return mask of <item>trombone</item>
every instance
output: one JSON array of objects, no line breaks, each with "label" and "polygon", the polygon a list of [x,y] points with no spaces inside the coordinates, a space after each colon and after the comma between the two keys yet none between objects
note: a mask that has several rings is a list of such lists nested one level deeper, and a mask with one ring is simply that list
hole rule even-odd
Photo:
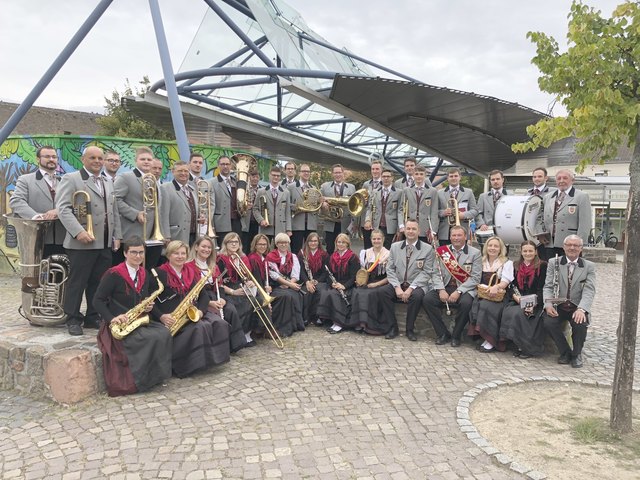
[{"label": "trombone", "polygon": [[217,236],[212,223],[211,194],[210,185],[208,181],[204,179],[198,179],[196,186],[199,216],[204,218],[206,223],[205,235],[213,240],[214,248],[218,251],[217,240],[216,242]]},{"label": "trombone", "polygon": [[[158,200],[157,183],[156,176],[150,173],[142,174],[141,180],[142,184],[142,196],[144,217],[143,228],[143,241],[146,243],[156,244],[165,242],[160,229],[159,210]],[[147,212],[153,209],[154,223],[150,238],[147,238]]]},{"label": "trombone", "polygon": [[[85,230],[94,242],[95,238],[93,227],[93,222],[91,206],[91,198],[89,193],[85,190],[78,190],[72,194],[72,209],[78,221],[81,225],[85,222],[86,226]],[[82,201],[77,198],[81,196],[85,198]]]},{"label": "trombone", "polygon": [[[275,297],[270,296],[261,286],[256,280],[250,270],[242,260],[239,255],[234,253],[230,255],[231,264],[238,275],[241,282],[241,287],[249,301],[254,311],[258,316],[266,329],[277,348],[283,349],[284,345],[276,329],[264,309],[274,301]],[[261,304],[258,298],[251,291],[247,284],[252,282],[264,300]]]}]

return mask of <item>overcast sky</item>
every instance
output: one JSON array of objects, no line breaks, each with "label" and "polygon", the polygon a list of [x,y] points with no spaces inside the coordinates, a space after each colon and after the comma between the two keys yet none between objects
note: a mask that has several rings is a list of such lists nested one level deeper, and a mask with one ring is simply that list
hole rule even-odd
[{"label": "overcast sky", "polygon": [[[547,112],[551,98],[537,89],[538,70],[529,63],[535,51],[525,34],[531,30],[552,34],[562,45],[566,34],[569,0],[378,0],[287,0],[288,4],[298,10],[309,26],[330,42],[427,83],[496,97]],[[108,10],[37,101],[37,105],[96,111],[101,111],[104,104],[103,97],[115,89],[121,90],[126,77],[134,82],[148,74],[153,81],[161,78],[161,69],[147,0],[114,0]],[[0,64],[3,69],[0,100],[21,102],[96,5],[99,0],[1,0],[3,26],[0,30]],[[159,0],[175,70],[179,67],[207,7],[203,0]],[[608,16],[621,0],[593,0],[586,2]]]}]

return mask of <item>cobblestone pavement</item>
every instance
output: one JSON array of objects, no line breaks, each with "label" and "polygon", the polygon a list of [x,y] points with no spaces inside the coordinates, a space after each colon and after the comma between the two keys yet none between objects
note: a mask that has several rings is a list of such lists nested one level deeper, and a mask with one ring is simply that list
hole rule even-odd
[{"label": "cobblestone pavement", "polygon": [[[482,382],[538,376],[555,376],[608,381],[612,379],[622,266],[599,264],[594,318],[587,342],[585,367],[579,370],[555,364],[555,354],[528,360],[513,358],[510,353],[478,355],[468,343],[457,349],[434,346],[432,330],[412,343],[401,337],[393,340],[350,333],[331,335],[313,327],[286,340],[285,351],[279,351],[265,340],[258,347],[238,352],[229,364],[188,379],[173,379],[148,393],[118,398],[98,397],[72,407],[40,402],[0,391],[0,479],[158,478],[189,479],[245,478],[334,479],[503,479],[524,477],[499,465],[465,436],[456,422],[456,405],[463,392]],[[2,290],[0,308],[11,300]]]}]

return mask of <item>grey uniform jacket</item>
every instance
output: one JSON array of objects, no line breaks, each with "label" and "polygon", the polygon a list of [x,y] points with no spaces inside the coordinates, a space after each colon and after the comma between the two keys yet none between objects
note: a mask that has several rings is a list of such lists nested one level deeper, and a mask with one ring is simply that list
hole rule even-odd
[{"label": "grey uniform jacket", "polygon": [[[143,211],[142,186],[142,173],[137,169],[117,175],[114,185],[114,189],[118,206],[119,213],[121,217],[121,226],[123,239],[128,239],[135,235],[146,239],[150,238],[154,227],[155,213],[154,208],[150,208],[147,212],[146,236],[143,236],[143,225],[137,221],[138,214]],[[159,218],[162,219],[166,214],[162,207],[162,196],[158,190],[158,206]],[[163,236],[167,237],[169,233],[161,228]],[[162,227],[162,220],[159,225]]]},{"label": "grey uniform jacket", "polygon": [[[457,289],[463,293],[468,293],[475,298],[477,291],[476,287],[480,283],[482,275],[482,256],[480,250],[465,244],[457,262],[470,276],[464,283],[458,283]],[[437,290],[443,289],[448,284],[452,277],[440,259],[437,260],[441,262],[440,269],[442,276],[438,275],[434,287]],[[454,251],[453,246],[450,246],[451,251]]]},{"label": "grey uniform jacket", "polygon": [[[476,224],[478,227],[483,225],[494,226],[494,216],[496,203],[494,201],[493,189],[489,191],[483,193],[478,197],[477,206],[478,213],[476,217]],[[508,195],[507,191],[503,188],[500,196],[504,196]]]},{"label": "grey uniform jacket", "polygon": [[[466,210],[460,214],[461,223],[467,223],[476,217],[478,212],[475,197],[472,190],[461,186],[458,193],[457,199],[459,208],[466,207]],[[449,237],[449,228],[448,217],[444,217],[444,211],[447,207],[447,203],[450,197],[450,187],[448,187],[438,192],[440,207],[439,214],[440,220],[438,230],[438,238],[442,240],[447,240]]]},{"label": "grey uniform jacket", "polygon": [[[335,183],[332,181],[323,183],[320,189],[323,196],[326,197],[336,197],[334,190]],[[351,221],[351,217],[347,208],[344,209],[344,214],[341,221],[341,232],[345,233]],[[348,198],[355,193],[355,185],[343,182],[344,187],[342,194],[342,198]],[[324,220],[324,231],[334,232],[336,222],[328,220]],[[320,213],[322,213],[321,209]]]},{"label": "grey uniform jacket", "polygon": [[[402,189],[407,188],[407,179],[405,175],[404,177],[399,179],[394,182],[394,186],[399,189]],[[429,178],[429,176],[425,176],[425,186],[428,187],[432,187],[432,184]]]},{"label": "grey uniform jacket", "polygon": [[412,253],[407,261],[406,249],[407,243],[405,239],[404,241],[394,242],[391,246],[386,268],[388,281],[394,288],[407,281],[413,289],[422,288],[425,293],[433,289],[433,285],[436,280],[435,269],[435,253],[433,248],[428,244],[418,240],[415,245]]},{"label": "grey uniform jacket", "polygon": [[567,295],[568,285],[568,261],[566,256],[549,259],[543,294],[543,298],[546,306],[551,303],[547,300],[554,297],[554,276],[556,267],[559,261],[559,269],[558,273],[559,285],[559,296],[565,298],[569,297],[571,302],[589,313],[595,296],[595,278],[596,272],[594,263],[579,257],[573,275],[571,285],[570,296]]},{"label": "grey uniform jacket", "polygon": [[291,210],[289,200],[289,190],[279,185],[277,188],[278,194],[274,206],[273,195],[273,189],[270,184],[266,187],[259,189],[253,209],[254,216],[259,223],[263,221],[265,205],[268,213],[268,220],[270,225],[267,227],[259,226],[259,233],[271,236],[275,236],[279,233],[285,233],[291,230]]},{"label": "grey uniform jacket", "polygon": [[[36,170],[38,171],[22,175],[18,179],[13,193],[10,199],[9,204],[13,212],[20,217],[26,219],[30,219],[39,214],[43,214],[55,208],[55,203],[52,197],[47,183],[40,170]],[[66,232],[60,220],[55,220],[52,225],[48,228],[45,238],[45,244],[51,244],[62,245]],[[56,176],[59,184],[60,178]]]},{"label": "grey uniform jacket", "polygon": [[[161,195],[163,199],[164,208],[162,209],[167,213],[161,218],[162,231],[165,232],[165,238],[172,240],[179,240],[188,245],[189,243],[191,220],[191,210],[189,206],[189,202],[180,184],[173,180],[170,182],[166,183],[161,186]],[[197,222],[199,217],[198,204],[196,193],[192,191],[195,209],[196,207],[195,217]],[[191,183],[187,183],[192,187]],[[198,231],[198,226],[195,230]]]},{"label": "grey uniform jacket", "polygon": [[[543,188],[539,194],[539,196],[543,197],[548,193],[552,193],[558,189],[551,187],[545,184],[545,187]],[[534,195],[535,187],[534,187],[527,189],[527,193],[530,195]]]},{"label": "grey uniform jacket", "polygon": [[[419,235],[424,237],[429,229],[429,218],[433,229],[437,233],[439,226],[439,218],[438,214],[440,209],[440,200],[437,190],[433,187],[424,188],[420,200],[419,207],[417,204],[418,200],[417,191],[414,187],[403,189],[403,199],[402,204],[408,206],[405,216],[409,219],[413,218],[418,220],[419,226]],[[401,217],[402,228],[404,226],[404,217]]]},{"label": "grey uniform jacket", "polygon": [[[402,196],[402,191],[392,186],[389,192],[386,203],[385,216],[387,233],[393,233],[397,232],[399,224],[402,223],[403,207]],[[365,222],[371,221],[373,229],[379,229],[382,216],[383,187],[373,192],[369,199],[368,206],[365,216]]]},{"label": "grey uniform jacket", "polygon": [[[247,210],[241,218],[240,217],[242,230],[244,232],[249,232],[251,219],[253,216],[253,207],[247,209]],[[255,192],[253,192],[253,188],[249,184],[246,191],[247,201],[249,202],[253,201],[254,203],[257,196],[257,191],[259,190],[259,186],[255,188]]]},{"label": "grey uniform jacket", "polygon": [[556,200],[559,192],[558,190],[547,194],[544,199],[543,229],[539,228],[538,231],[545,231],[551,233],[553,237],[549,247],[553,247],[562,248],[564,240],[568,235],[575,234],[579,236],[586,245],[588,237],[592,227],[591,206],[588,195],[572,187],[567,193],[562,203],[558,209],[554,234],[554,225],[553,219]]},{"label": "grey uniform jacket", "polygon": [[[213,203],[212,208],[213,212],[213,221],[216,232],[229,232],[232,230],[231,219],[231,195],[222,177],[219,175],[207,180],[210,184],[210,190],[213,197]],[[234,179],[230,177],[229,180],[232,186],[236,185]]]},{"label": "grey uniform jacket", "polygon": [[[56,207],[59,213],[60,220],[67,231],[63,245],[67,249],[89,250],[104,249],[105,222],[108,228],[108,247],[112,247],[113,238],[122,240],[120,219],[112,181],[103,177],[104,197],[100,192],[98,188],[85,169],[83,168],[78,171],[65,174],[62,178],[56,193]],[[78,221],[73,212],[72,203],[73,192],[83,190],[89,193],[91,201],[91,212],[95,241],[85,245],[75,239],[85,229]]]},{"label": "grey uniform jacket", "polygon": [[[305,230],[305,213],[301,212],[294,215],[293,213],[295,205],[298,201],[303,202],[303,189],[299,180],[287,186],[292,214],[291,227],[293,231],[301,231]],[[306,213],[306,230],[317,230],[317,222],[318,212]],[[312,188],[316,188],[310,185],[308,185]]]}]

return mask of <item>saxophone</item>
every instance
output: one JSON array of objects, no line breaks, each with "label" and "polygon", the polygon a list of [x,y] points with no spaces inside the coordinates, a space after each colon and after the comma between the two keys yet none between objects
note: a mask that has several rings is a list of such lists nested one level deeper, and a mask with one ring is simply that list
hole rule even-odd
[{"label": "saxophone", "polygon": [[164,285],[158,280],[156,270],[151,268],[151,272],[155,277],[158,284],[158,289],[149,296],[134,307],[126,312],[127,319],[126,323],[111,323],[109,326],[112,336],[117,340],[121,340],[142,325],[147,325],[149,322],[149,315],[144,314],[148,306],[152,304],[157,297],[164,291]]},{"label": "saxophone", "polygon": [[213,270],[210,269],[199,280],[171,314],[175,321],[170,328],[170,332],[171,336],[175,336],[188,321],[197,322],[201,319],[202,314],[193,304],[199,295],[201,291],[206,285],[213,274]]}]

